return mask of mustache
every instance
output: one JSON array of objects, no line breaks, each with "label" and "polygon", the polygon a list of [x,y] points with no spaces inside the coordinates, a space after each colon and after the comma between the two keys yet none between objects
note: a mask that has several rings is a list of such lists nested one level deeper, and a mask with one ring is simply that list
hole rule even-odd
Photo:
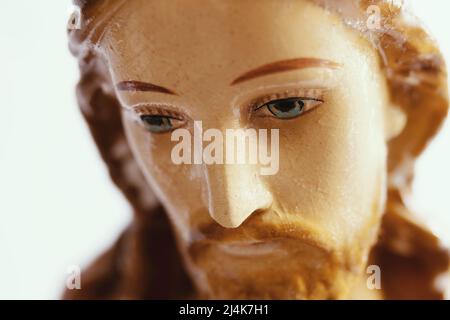
[{"label": "mustache", "polygon": [[305,221],[286,221],[286,219],[282,219],[272,211],[259,210],[255,212],[237,228],[226,228],[212,221],[199,226],[196,235],[192,240],[193,243],[211,244],[218,243],[224,244],[264,242],[278,240],[297,240],[326,251],[330,251],[330,237],[325,230]]}]

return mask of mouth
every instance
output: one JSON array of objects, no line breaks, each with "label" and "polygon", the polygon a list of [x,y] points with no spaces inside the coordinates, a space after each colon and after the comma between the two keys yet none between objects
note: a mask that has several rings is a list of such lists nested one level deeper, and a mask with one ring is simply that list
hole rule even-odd
[{"label": "mouth", "polygon": [[210,223],[200,226],[195,234],[189,241],[191,245],[201,246],[204,245],[208,246],[213,245],[219,247],[223,251],[241,255],[245,254],[241,252],[252,252],[256,254],[265,254],[274,250],[274,248],[283,248],[287,243],[291,246],[301,243],[325,251],[331,250],[332,238],[325,230],[303,220],[286,222],[275,218],[271,219],[264,219],[262,215],[254,215],[237,228],[225,228],[215,223]]},{"label": "mouth", "polygon": [[227,254],[246,257],[251,256],[267,255],[272,254],[275,252],[279,253],[287,254],[286,250],[283,249],[281,241],[277,240],[264,241],[258,240],[254,240],[252,241],[234,241],[227,243],[218,243],[217,248]]},{"label": "mouth", "polygon": [[268,270],[291,270],[318,269],[333,257],[333,252],[320,247],[315,243],[290,238],[276,238],[278,239],[256,240],[210,241],[209,240],[193,243],[188,249],[189,255],[193,259],[194,263],[200,266],[209,266],[216,270],[222,269],[233,270],[224,272],[248,272],[244,270],[252,270],[265,273]]}]

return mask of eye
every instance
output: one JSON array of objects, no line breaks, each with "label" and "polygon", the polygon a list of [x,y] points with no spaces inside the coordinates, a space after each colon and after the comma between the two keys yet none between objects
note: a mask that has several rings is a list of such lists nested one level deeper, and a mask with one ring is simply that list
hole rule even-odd
[{"label": "eye", "polygon": [[312,98],[296,97],[291,98],[279,99],[270,101],[255,109],[255,112],[262,116],[273,116],[280,119],[292,119],[297,117],[309,111],[323,103],[323,101],[319,99]]},{"label": "eye", "polygon": [[179,127],[183,124],[182,120],[167,116],[153,115],[140,115],[140,119],[145,129],[153,133],[163,133],[171,131]]}]

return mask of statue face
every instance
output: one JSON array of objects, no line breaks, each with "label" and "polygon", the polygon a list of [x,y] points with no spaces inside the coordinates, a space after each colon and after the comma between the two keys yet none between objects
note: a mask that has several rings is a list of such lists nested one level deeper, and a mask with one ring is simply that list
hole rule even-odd
[{"label": "statue face", "polygon": [[[375,239],[383,207],[386,169],[386,134],[391,129],[385,120],[389,102],[384,78],[379,69],[377,53],[360,35],[344,26],[340,19],[308,1],[287,1],[280,4],[279,0],[251,1],[204,1],[187,5],[183,0],[169,1],[132,0],[126,3],[113,18],[100,45],[105,54],[117,95],[123,107],[123,123],[133,152],[149,182],[168,212],[187,268],[200,292],[214,298],[335,298],[344,296],[363,273],[369,249]],[[258,164],[175,164],[171,155],[179,141],[170,141],[174,129],[183,128],[194,135],[195,121],[201,121],[203,130],[214,129],[224,133],[228,129],[279,129],[279,165],[276,174],[262,175]]]}]

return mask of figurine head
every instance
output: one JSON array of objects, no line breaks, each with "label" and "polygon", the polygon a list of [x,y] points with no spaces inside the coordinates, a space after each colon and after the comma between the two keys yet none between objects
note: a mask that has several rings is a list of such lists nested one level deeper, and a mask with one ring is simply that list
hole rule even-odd
[{"label": "figurine head", "polygon": [[[413,162],[437,130],[447,111],[446,78],[444,63],[439,53],[422,29],[405,25],[400,7],[380,1],[201,1],[187,5],[184,1],[82,1],[82,28],[71,32],[73,50],[81,63],[80,103],[115,181],[131,201],[138,219],[152,220],[153,209],[160,203],[166,210],[184,265],[198,292],[204,297],[223,298],[339,298],[351,296],[363,275],[377,241],[384,216],[387,225],[412,225],[402,214],[407,211],[401,198],[411,183]],[[268,134],[258,145],[272,151],[270,160],[277,161],[276,170],[262,175],[262,163],[227,163],[195,161],[195,153],[215,143],[214,156],[223,151],[226,158],[228,131],[243,135],[248,129]],[[190,135],[192,163],[173,161],[182,135],[174,135],[175,131]],[[369,5],[374,5],[374,16],[367,16]]]}]

